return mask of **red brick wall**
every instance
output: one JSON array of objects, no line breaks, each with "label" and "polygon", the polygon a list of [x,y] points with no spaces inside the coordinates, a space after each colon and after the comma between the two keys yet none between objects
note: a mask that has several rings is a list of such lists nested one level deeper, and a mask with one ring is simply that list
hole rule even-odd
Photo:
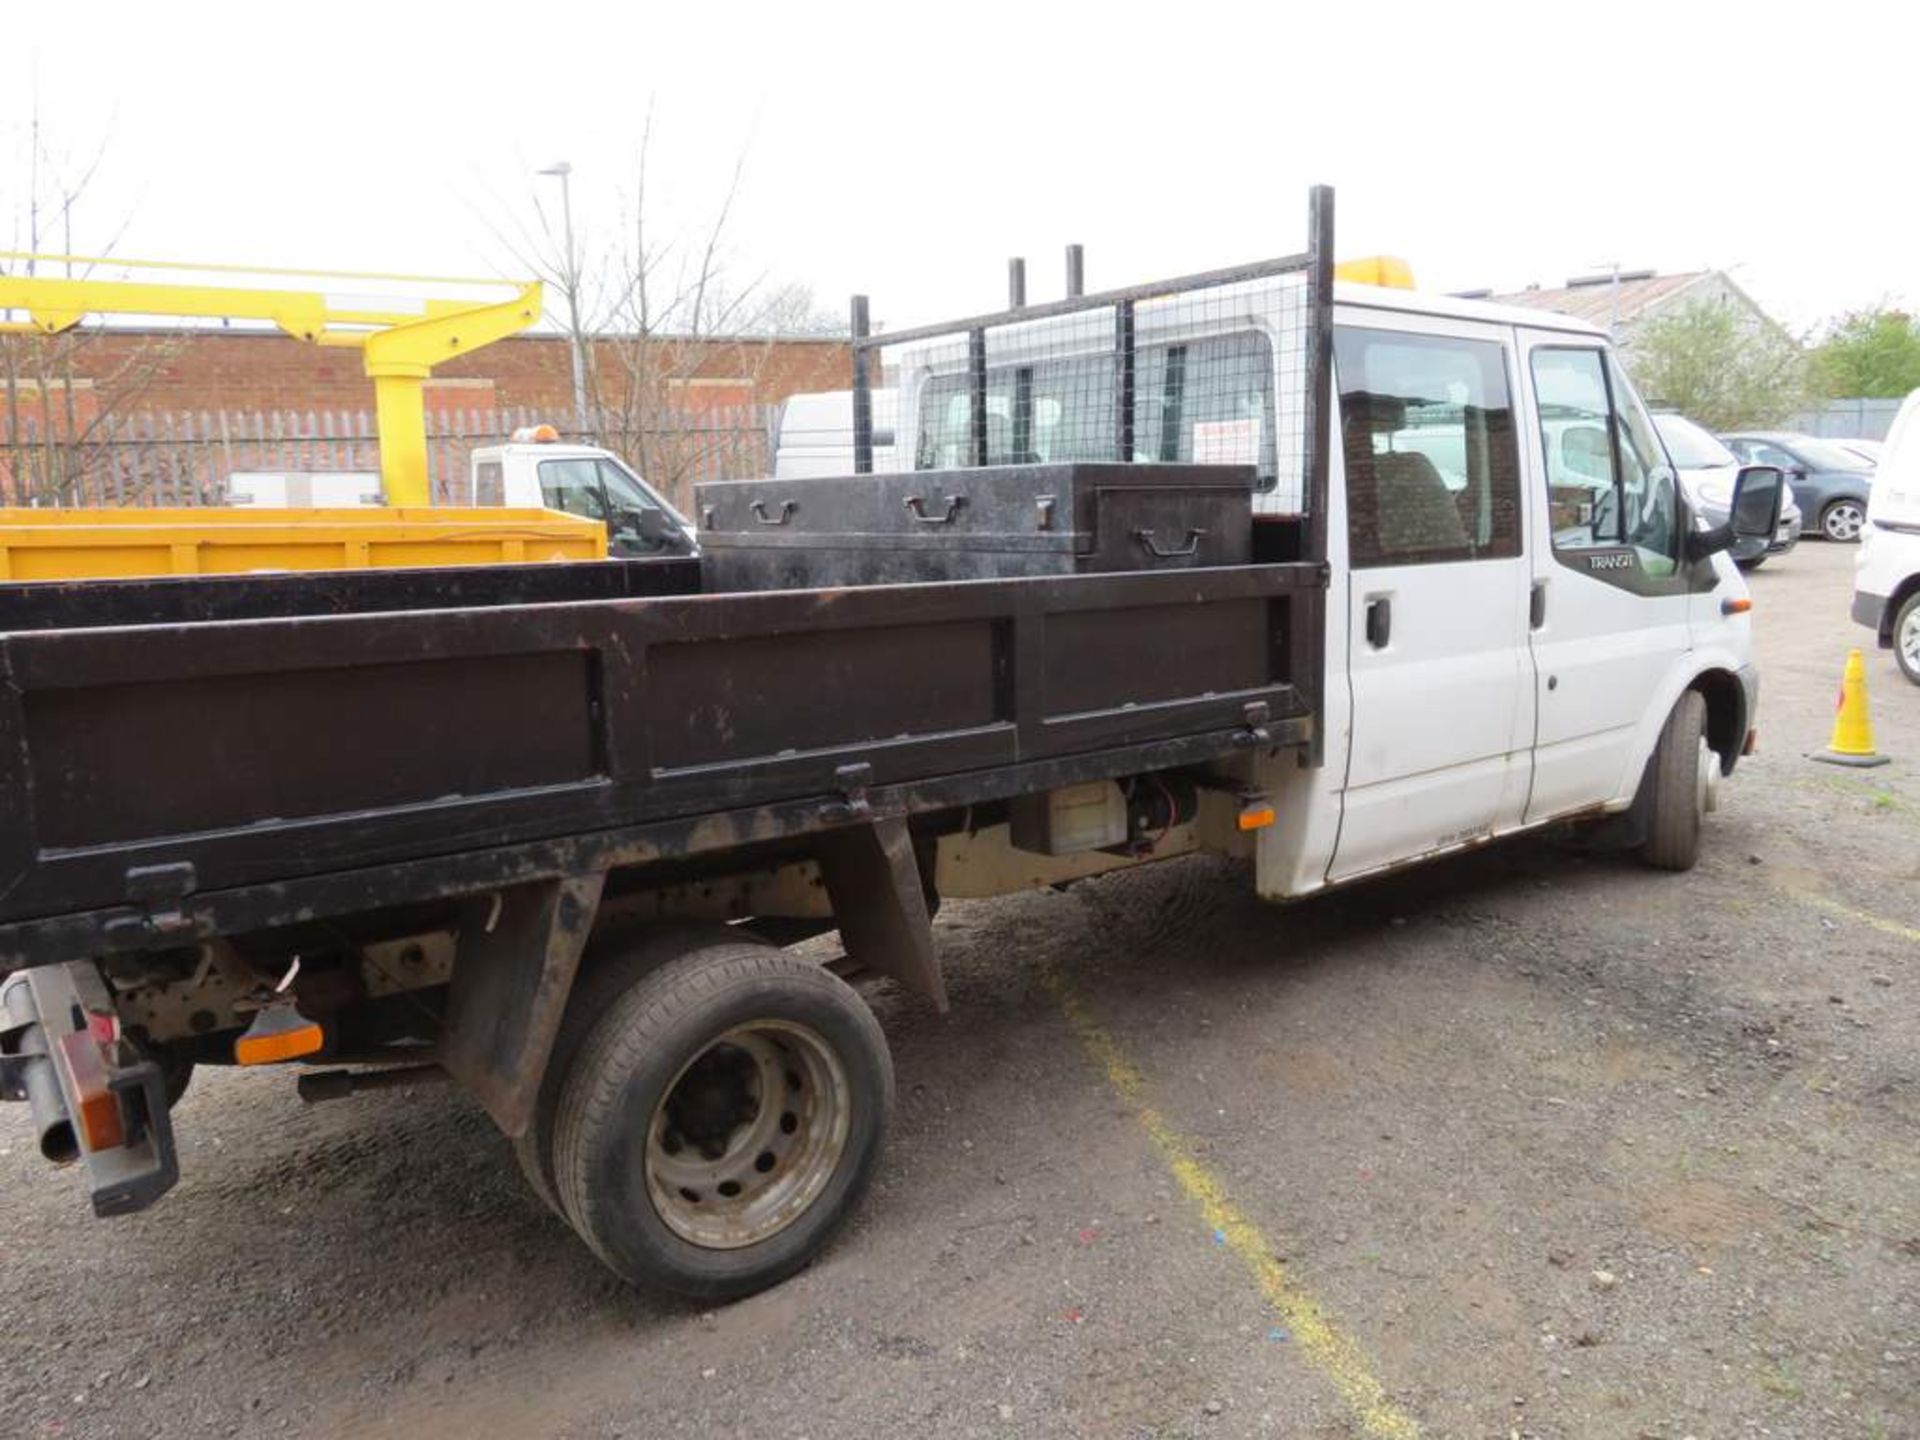
[{"label": "red brick wall", "polygon": [[[117,411],[331,410],[372,408],[374,396],[357,351],[315,347],[278,334],[247,332],[170,334],[114,331],[94,334],[76,354],[76,376],[94,383],[104,404]],[[663,356],[662,363],[689,370],[694,383],[674,382],[691,407],[777,402],[796,392],[847,388],[851,377],[851,356],[845,342],[832,340],[710,342],[694,364]],[[439,367],[428,387],[429,405],[479,409],[495,405],[536,407],[563,416],[571,410],[571,367],[568,343],[559,337],[520,335]],[[595,369],[609,378],[621,372],[615,342],[601,342]],[[119,397],[113,391],[130,375],[152,372],[135,397]]]}]

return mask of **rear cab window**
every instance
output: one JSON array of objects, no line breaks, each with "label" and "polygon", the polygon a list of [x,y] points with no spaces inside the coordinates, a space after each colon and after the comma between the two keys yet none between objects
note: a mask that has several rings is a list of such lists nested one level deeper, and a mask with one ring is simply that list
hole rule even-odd
[{"label": "rear cab window", "polygon": [[[1272,343],[1263,331],[1249,330],[1162,343],[1142,343],[1135,354],[1132,453],[1121,457],[1116,357],[1105,352],[988,366],[986,393],[987,461],[989,465],[1127,460],[1138,463],[1253,464],[1261,489],[1272,489],[1278,476]],[[968,376],[963,372],[935,375],[920,387],[915,469],[966,467],[971,463],[972,410]]]},{"label": "rear cab window", "polygon": [[1518,451],[1504,345],[1494,340],[1342,326],[1336,329],[1334,345],[1346,487],[1350,564],[1359,567],[1513,558],[1522,552]]}]

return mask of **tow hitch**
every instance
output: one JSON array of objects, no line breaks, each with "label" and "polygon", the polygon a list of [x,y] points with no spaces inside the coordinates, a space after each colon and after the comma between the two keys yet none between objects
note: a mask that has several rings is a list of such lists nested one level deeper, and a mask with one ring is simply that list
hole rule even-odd
[{"label": "tow hitch", "polygon": [[110,995],[96,967],[85,961],[21,971],[0,979],[0,1098],[28,1103],[42,1156],[59,1165],[84,1160],[94,1212],[103,1217],[142,1210],[174,1185],[178,1174],[162,1070],[122,1037]]}]

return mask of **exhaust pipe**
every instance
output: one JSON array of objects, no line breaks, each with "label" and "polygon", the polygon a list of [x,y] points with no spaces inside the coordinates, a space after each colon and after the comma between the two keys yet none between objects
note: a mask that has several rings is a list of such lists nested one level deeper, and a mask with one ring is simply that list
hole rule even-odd
[{"label": "exhaust pipe", "polygon": [[31,995],[25,974],[10,976],[0,987],[0,1058],[5,1067],[0,1076],[0,1096],[28,1102],[38,1147],[44,1158],[57,1165],[71,1164],[81,1156],[78,1138],[49,1053],[47,1034]]},{"label": "exhaust pipe", "polygon": [[77,1137],[50,1060],[42,1052],[21,1067],[20,1077],[29,1107],[40,1153],[51,1163],[63,1166],[77,1161],[80,1153]]}]

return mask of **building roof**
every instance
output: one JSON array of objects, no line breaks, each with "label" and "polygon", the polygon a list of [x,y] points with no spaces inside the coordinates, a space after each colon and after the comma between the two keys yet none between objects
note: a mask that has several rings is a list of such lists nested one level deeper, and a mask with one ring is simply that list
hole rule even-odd
[{"label": "building roof", "polygon": [[1496,303],[1543,309],[1570,315],[1603,327],[1611,323],[1628,323],[1709,278],[1714,272],[1702,271],[1668,275],[1644,271],[1623,273],[1616,282],[1611,272],[1580,278],[1558,288],[1531,288],[1515,293],[1487,297]]}]

